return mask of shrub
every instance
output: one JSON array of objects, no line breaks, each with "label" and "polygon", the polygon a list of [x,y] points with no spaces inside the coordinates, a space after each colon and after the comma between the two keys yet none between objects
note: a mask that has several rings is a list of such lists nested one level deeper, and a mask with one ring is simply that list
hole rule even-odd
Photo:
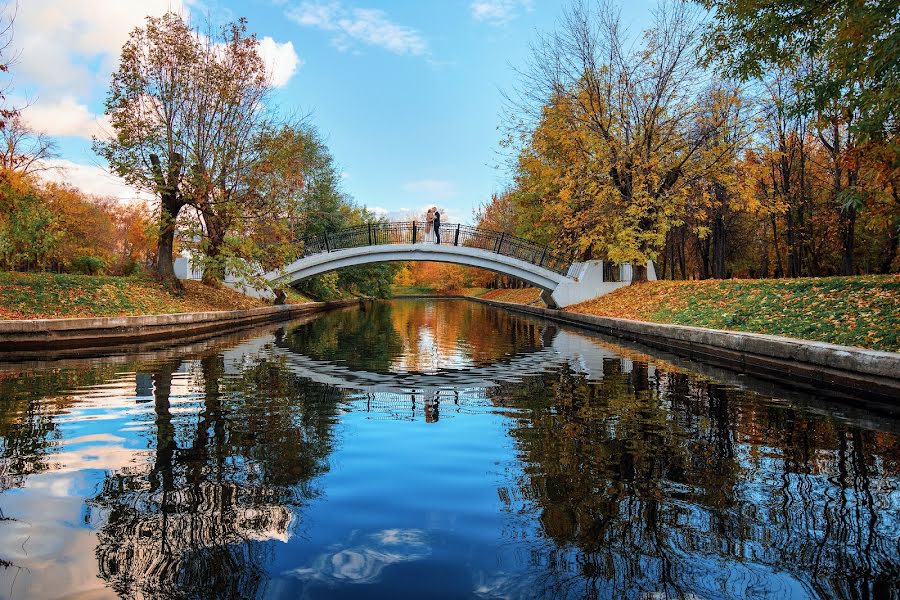
[{"label": "shrub", "polygon": [[105,262],[102,258],[95,256],[79,256],[72,261],[72,269],[74,272],[88,275],[96,275],[101,273],[105,267]]}]

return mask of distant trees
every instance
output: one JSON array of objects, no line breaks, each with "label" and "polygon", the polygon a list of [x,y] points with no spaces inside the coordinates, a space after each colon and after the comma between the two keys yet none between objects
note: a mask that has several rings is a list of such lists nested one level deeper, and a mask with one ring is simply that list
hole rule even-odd
[{"label": "distant trees", "polygon": [[[840,249],[840,273],[847,275],[858,273],[860,258],[866,262],[865,270],[887,271],[896,256],[900,208],[894,193],[900,167],[900,150],[897,140],[900,129],[900,62],[897,57],[900,40],[900,0],[817,2],[813,0],[787,0],[775,4],[758,0],[697,0],[714,13],[706,34],[709,60],[730,76],[746,81],[777,78],[778,91],[765,101],[767,126],[774,118],[776,128],[790,122],[793,127],[789,157],[797,161],[789,166],[785,155],[778,158],[783,191],[792,193],[795,200],[785,212],[789,247],[788,274],[798,277],[803,271],[803,246],[814,242],[813,238],[798,241],[793,229],[807,227],[802,208],[813,201],[814,191],[823,190],[832,206]],[[874,238],[867,236],[866,248],[858,249],[859,235],[878,230],[884,232]],[[874,250],[883,252],[881,260],[866,255]],[[806,178],[823,174],[829,182]],[[789,190],[790,175],[796,180]],[[886,236],[886,247],[879,247]]]},{"label": "distant trees", "polygon": [[92,197],[70,186],[52,183],[39,183],[32,177],[0,168],[0,270],[13,270],[82,272],[88,274],[130,274],[146,265],[152,257],[153,245],[150,214],[142,204],[122,205],[114,200]]}]

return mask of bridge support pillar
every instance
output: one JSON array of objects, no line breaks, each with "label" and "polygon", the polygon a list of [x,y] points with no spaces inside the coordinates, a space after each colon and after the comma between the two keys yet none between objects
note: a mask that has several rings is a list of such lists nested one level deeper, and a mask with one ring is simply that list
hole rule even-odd
[{"label": "bridge support pillar", "polygon": [[[588,261],[581,263],[575,263],[570,270],[569,275],[574,278],[561,283],[552,291],[551,299],[557,307],[563,308],[591,300],[620,288],[631,284],[632,276],[632,270],[631,265],[622,265],[620,281],[604,281],[604,274],[603,261]],[[648,263],[647,274],[648,280],[656,280],[655,270],[652,263]],[[551,305],[542,294],[542,298],[550,307]]]},{"label": "bridge support pillar", "polygon": [[556,302],[553,298],[553,294],[549,290],[543,289],[540,293],[541,300],[545,303],[548,308],[560,308],[556,303]]}]

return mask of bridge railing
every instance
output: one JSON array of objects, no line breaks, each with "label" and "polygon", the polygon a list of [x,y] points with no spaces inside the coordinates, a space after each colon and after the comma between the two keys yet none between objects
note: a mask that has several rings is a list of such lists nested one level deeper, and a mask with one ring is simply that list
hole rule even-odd
[{"label": "bridge railing", "polygon": [[[515,258],[564,275],[568,273],[571,261],[552,253],[549,248],[505,233],[459,224],[440,224],[440,244],[475,248]],[[425,222],[409,221],[366,224],[312,237],[305,239],[301,258],[327,252],[374,245],[432,243],[433,237],[426,233]]]}]

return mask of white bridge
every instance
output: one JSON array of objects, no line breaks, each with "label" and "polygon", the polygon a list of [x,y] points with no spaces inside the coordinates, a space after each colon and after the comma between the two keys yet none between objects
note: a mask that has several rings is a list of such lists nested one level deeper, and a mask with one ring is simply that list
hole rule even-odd
[{"label": "white bridge", "polygon": [[[435,261],[481,268],[517,278],[541,289],[543,299],[550,307],[565,307],[594,298],[630,283],[632,276],[631,265],[614,265],[600,261],[574,263],[553,254],[549,248],[506,234],[463,225],[449,224],[440,226],[440,243],[431,236],[426,239],[424,223],[410,222],[369,224],[318,236],[304,241],[303,256],[281,269],[266,274],[265,278],[274,288],[285,287],[296,281],[345,267],[384,262],[411,261]],[[655,279],[652,264],[648,264],[648,278]]]}]

